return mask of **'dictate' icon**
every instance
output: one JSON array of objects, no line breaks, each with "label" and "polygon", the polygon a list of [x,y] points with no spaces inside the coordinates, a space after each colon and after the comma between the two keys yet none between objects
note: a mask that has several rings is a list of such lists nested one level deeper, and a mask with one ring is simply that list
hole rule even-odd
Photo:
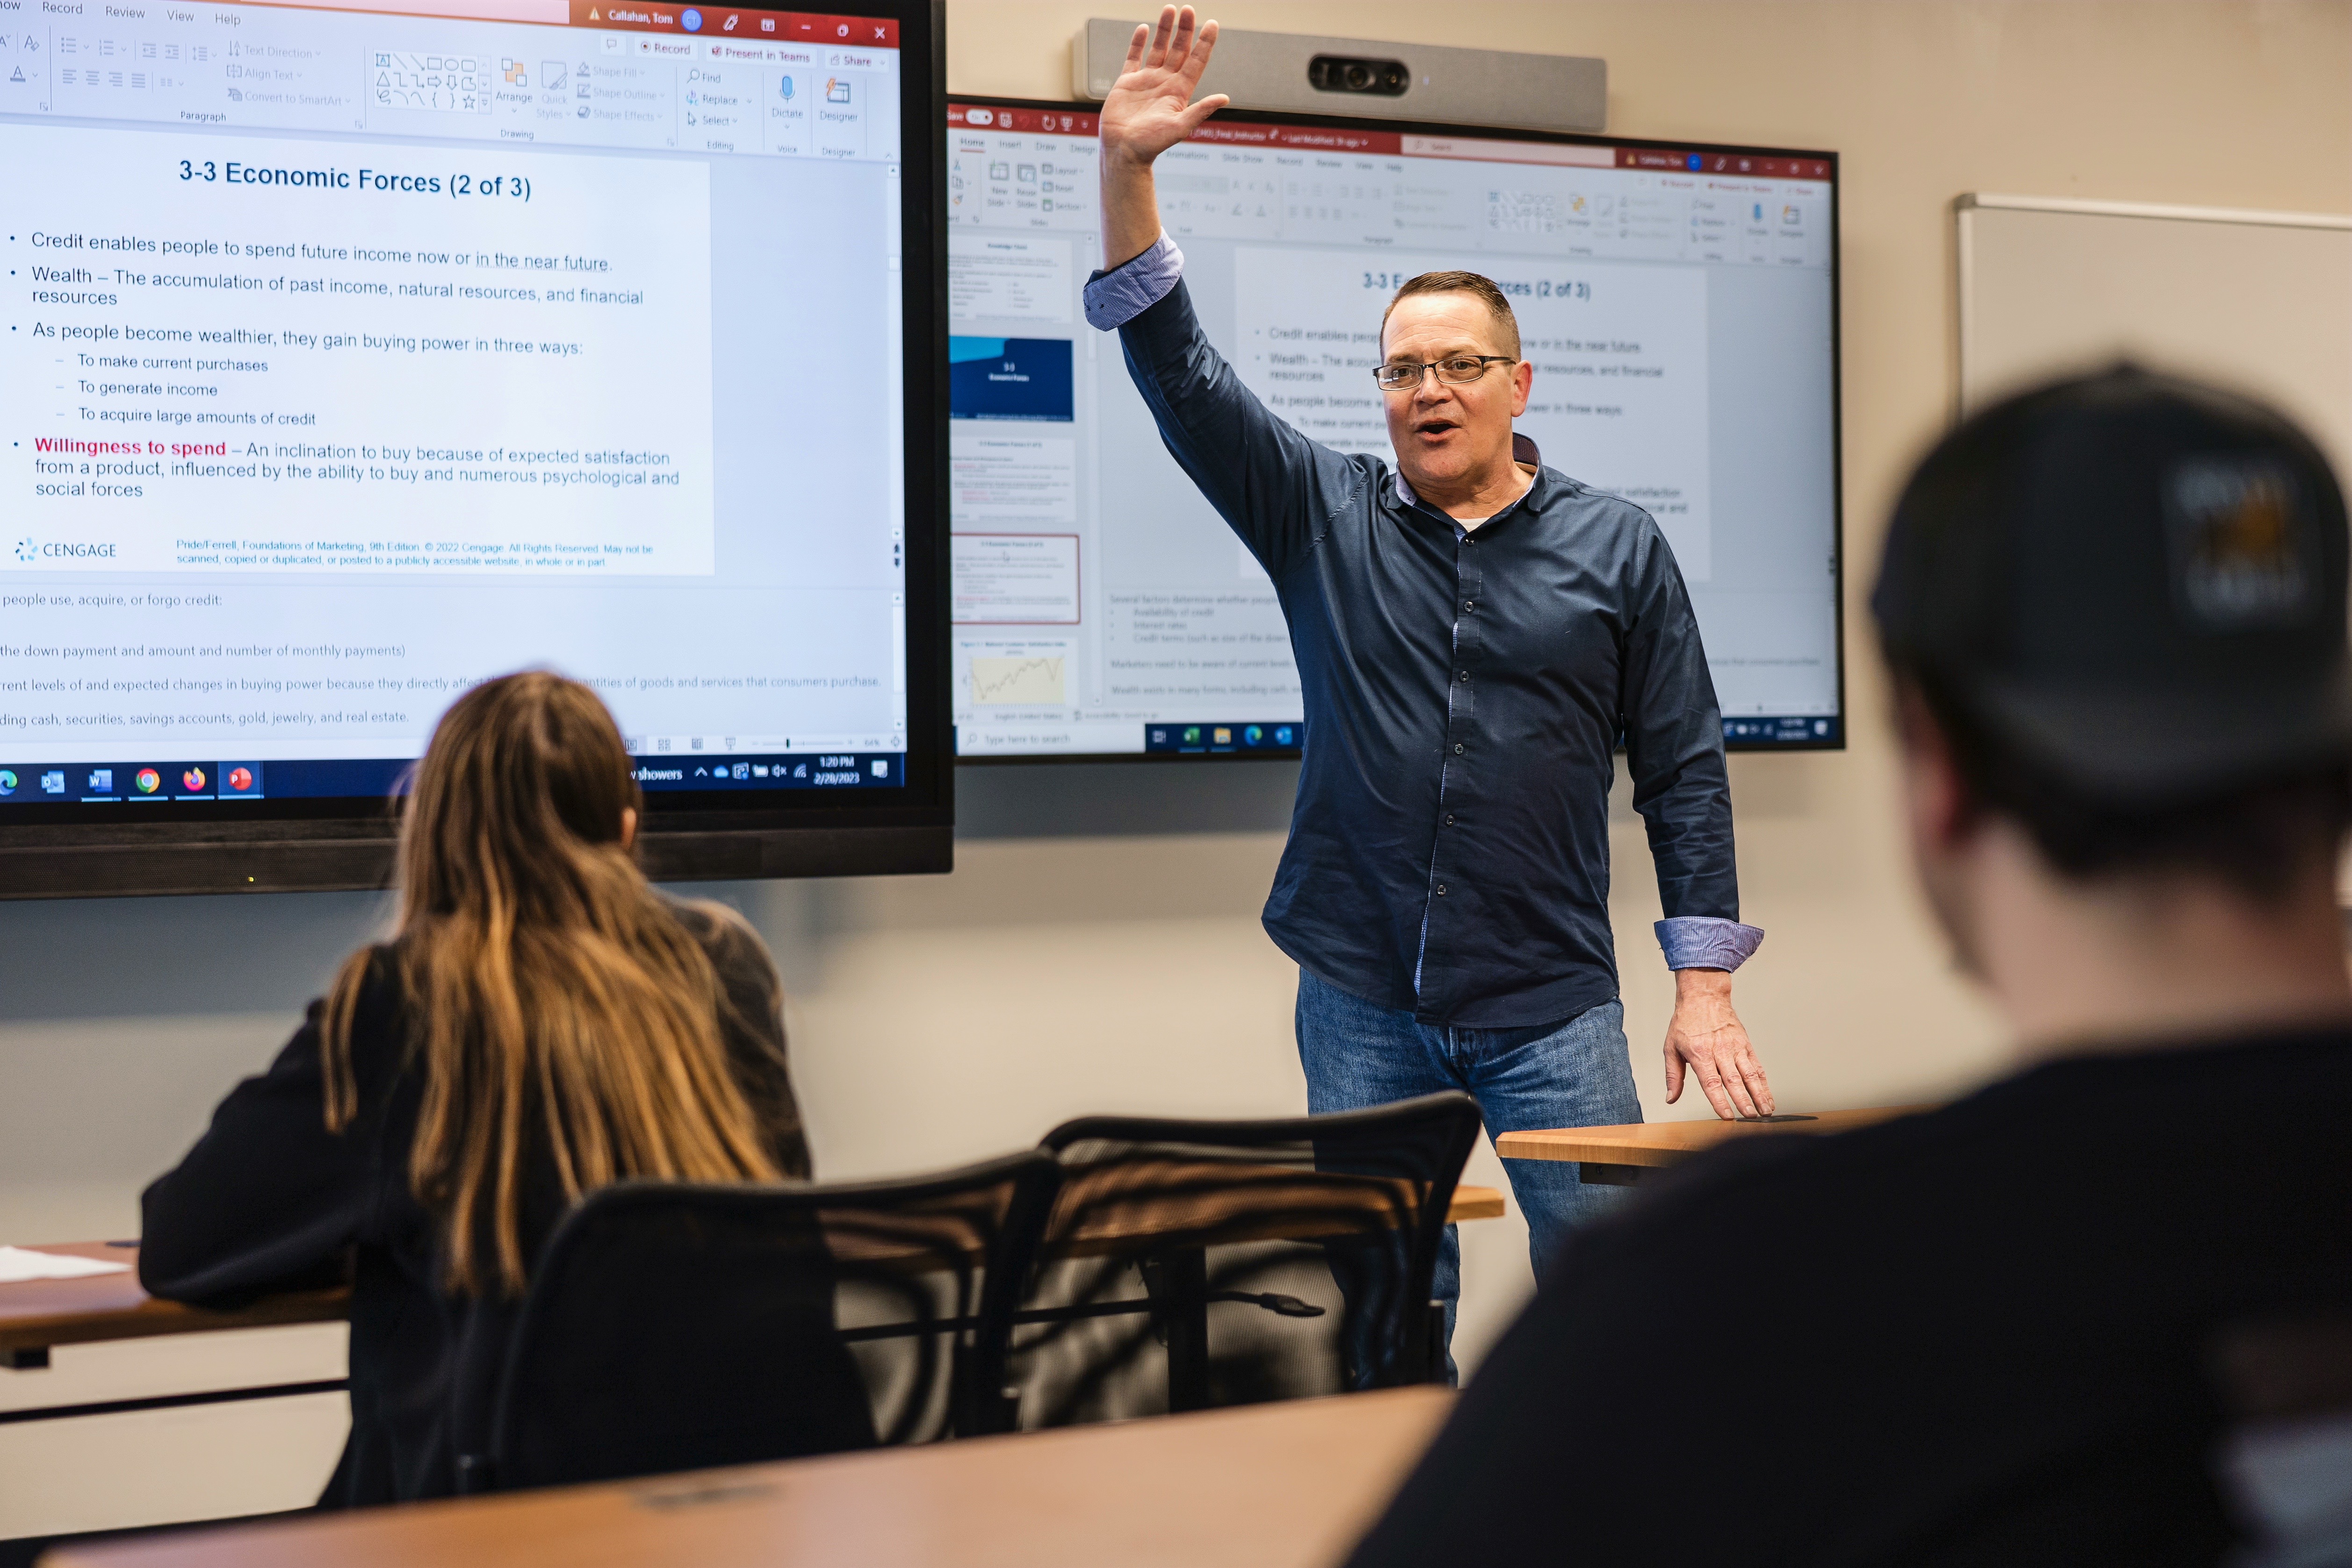
[{"label": "'dictate' icon", "polygon": [[780,96],[789,102],[795,95],[795,84],[792,76],[786,75],[780,79]]},{"label": "'dictate' icon", "polygon": [[162,782],[159,773],[152,768],[142,768],[134,776],[134,785],[140,793],[152,795],[159,789]]}]

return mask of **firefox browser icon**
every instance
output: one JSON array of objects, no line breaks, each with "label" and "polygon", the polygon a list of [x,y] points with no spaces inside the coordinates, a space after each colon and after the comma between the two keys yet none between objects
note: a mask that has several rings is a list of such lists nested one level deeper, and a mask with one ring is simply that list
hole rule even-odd
[{"label": "firefox browser icon", "polygon": [[202,767],[192,766],[184,773],[182,783],[184,790],[190,793],[203,792],[208,781]]},{"label": "firefox browser icon", "polygon": [[152,795],[161,787],[162,777],[154,768],[141,768],[134,776],[134,785],[138,792],[143,795]]}]

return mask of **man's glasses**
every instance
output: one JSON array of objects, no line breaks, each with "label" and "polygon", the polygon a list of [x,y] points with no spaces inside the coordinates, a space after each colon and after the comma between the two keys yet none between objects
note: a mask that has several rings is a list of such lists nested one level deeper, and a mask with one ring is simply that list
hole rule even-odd
[{"label": "man's glasses", "polygon": [[1491,355],[1456,355],[1428,364],[1400,361],[1381,365],[1372,371],[1377,384],[1384,392],[1417,389],[1425,373],[1434,371],[1440,382],[1457,385],[1477,382],[1486,374],[1488,363],[1517,363],[1515,356]]}]

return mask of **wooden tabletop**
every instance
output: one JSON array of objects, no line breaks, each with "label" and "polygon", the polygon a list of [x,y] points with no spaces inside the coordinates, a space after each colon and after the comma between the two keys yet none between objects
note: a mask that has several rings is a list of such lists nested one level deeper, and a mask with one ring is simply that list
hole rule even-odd
[{"label": "wooden tabletop", "polygon": [[1733,1138],[1780,1133],[1819,1134],[1846,1131],[1928,1109],[1918,1105],[1819,1112],[1813,1120],[1764,1122],[1700,1120],[1507,1132],[1495,1138],[1496,1153],[1504,1158],[1594,1163],[1610,1166],[1664,1167]]},{"label": "wooden tabletop", "polygon": [[42,1559],[43,1568],[1329,1568],[1370,1522],[1449,1410],[1449,1391],[1423,1386],[782,1463],[672,1478],[402,1507],[60,1551]]},{"label": "wooden tabletop", "polygon": [[1477,1185],[1464,1184],[1456,1186],[1448,1215],[1449,1223],[1502,1217],[1506,1212],[1503,1196],[1499,1189]]},{"label": "wooden tabletop", "polygon": [[[61,1345],[268,1326],[341,1321],[348,1313],[349,1289],[322,1289],[269,1295],[236,1310],[214,1310],[152,1298],[137,1282],[137,1246],[94,1242],[42,1245],[32,1249],[130,1264],[125,1272],[75,1279],[0,1284],[0,1361],[16,1352]],[[1502,1194],[1491,1186],[1460,1185],[1456,1188],[1448,1218],[1462,1221],[1500,1217],[1505,1213]]]},{"label": "wooden tabletop", "polygon": [[340,1321],[347,1315],[349,1291],[341,1288],[272,1294],[236,1310],[214,1310],[152,1298],[140,1285],[136,1272],[138,1247],[107,1243],[68,1243],[38,1246],[32,1250],[101,1259],[131,1266],[127,1271],[81,1278],[0,1284],[0,1356],[59,1345],[288,1324]]}]

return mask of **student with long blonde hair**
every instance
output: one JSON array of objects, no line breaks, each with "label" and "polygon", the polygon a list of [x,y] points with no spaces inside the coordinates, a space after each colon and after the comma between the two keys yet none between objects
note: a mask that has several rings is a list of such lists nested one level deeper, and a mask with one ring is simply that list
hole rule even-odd
[{"label": "student with long blonde hair", "polygon": [[492,680],[464,694],[441,719],[407,797],[399,848],[400,919],[392,941],[354,952],[268,1071],[237,1086],[185,1160],[144,1194],[141,1279],[156,1296],[206,1302],[352,1273],[351,1440],[324,1502],[359,1505],[452,1492],[457,1453],[479,1451],[504,1349],[536,1256],[566,1208],[584,1193],[623,1177],[755,1182],[809,1176],[807,1150],[787,1071],[778,977],[756,934],[723,907],[666,899],[647,883],[630,855],[640,804],[625,747],[610,715],[589,688],[553,675],[532,671]]}]

